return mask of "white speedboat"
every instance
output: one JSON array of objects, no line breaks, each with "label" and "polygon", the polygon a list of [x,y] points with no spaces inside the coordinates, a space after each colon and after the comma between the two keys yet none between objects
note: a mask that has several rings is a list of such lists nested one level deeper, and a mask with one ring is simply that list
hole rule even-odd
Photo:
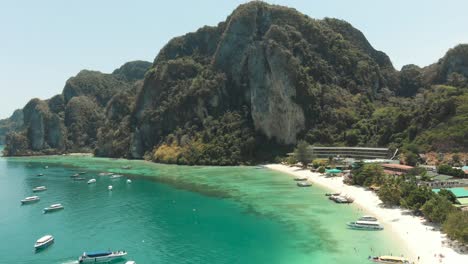
[{"label": "white speedboat", "polygon": [[54,237],[50,235],[46,235],[37,240],[34,246],[36,250],[43,249],[51,245],[54,241]]},{"label": "white speedboat", "polygon": [[109,172],[102,172],[97,175],[102,176],[108,176],[113,175],[113,173]]},{"label": "white speedboat", "polygon": [[126,182],[129,184],[131,184],[133,182],[129,179],[128,178]]},{"label": "white speedboat", "polygon": [[39,192],[47,190],[48,189],[44,186],[39,186],[34,188],[33,187],[33,192]]},{"label": "white speedboat", "polygon": [[29,197],[24,198],[26,199],[21,200],[22,205],[23,204],[26,204],[36,202],[40,200],[39,196],[33,196]]},{"label": "white speedboat", "polygon": [[81,263],[103,262],[107,262],[111,260],[122,258],[126,255],[127,255],[127,251],[114,251],[116,252],[108,251],[98,251],[94,252],[84,252],[82,256],[79,257],[78,262]]},{"label": "white speedboat", "polygon": [[117,174],[113,174],[115,175],[111,175],[110,178],[111,179],[117,179],[123,177],[123,175]]},{"label": "white speedboat", "polygon": [[391,256],[374,256],[376,257],[369,256],[369,260],[379,263],[386,263],[405,264],[410,264],[410,261],[407,259],[403,257]]},{"label": "white speedboat", "polygon": [[89,184],[96,183],[96,179],[90,179],[87,183]]},{"label": "white speedboat", "polygon": [[299,181],[298,183],[297,181],[297,186],[300,187],[308,187],[312,186],[312,183],[311,183],[307,181]]},{"label": "white speedboat", "polygon": [[125,264],[138,264],[134,261],[126,261]]},{"label": "white speedboat", "polygon": [[372,216],[368,216],[366,215],[361,217],[357,220],[360,221],[374,221],[374,222],[378,221],[378,219]]},{"label": "white speedboat", "polygon": [[308,178],[304,176],[298,176],[300,177],[295,177],[294,180],[297,181],[304,181],[308,180]]},{"label": "white speedboat", "polygon": [[112,184],[111,186],[110,184],[108,187],[108,190],[112,190],[113,188]]},{"label": "white speedboat", "polygon": [[351,222],[347,223],[348,227],[352,229],[365,230],[383,230],[384,228],[379,222],[375,221],[361,221],[357,220],[359,221]]},{"label": "white speedboat", "polygon": [[44,174],[43,173],[39,173],[39,174],[36,175],[38,176],[44,176]]},{"label": "white speedboat", "polygon": [[57,211],[63,209],[64,209],[63,205],[59,204],[53,204],[50,206],[43,209],[44,213],[52,212]]}]

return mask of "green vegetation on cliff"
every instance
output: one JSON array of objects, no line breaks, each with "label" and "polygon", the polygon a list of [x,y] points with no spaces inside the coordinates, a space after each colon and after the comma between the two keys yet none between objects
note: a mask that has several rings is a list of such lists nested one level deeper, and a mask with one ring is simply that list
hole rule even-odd
[{"label": "green vegetation on cliff", "polygon": [[293,9],[255,1],[239,6],[226,20],[213,27],[205,26],[197,31],[171,40],[159,53],[152,64],[140,61],[128,63],[110,74],[88,71],[83,71],[67,81],[62,94],[45,101],[32,100],[23,110],[25,117],[24,127],[9,137],[6,154],[13,155],[91,151],[100,156],[136,158],[146,158],[161,162],[184,164],[213,164],[228,165],[267,160],[291,150],[298,140],[320,145],[378,146],[403,147],[408,160],[416,160],[416,153],[424,151],[468,151],[468,45],[460,45],[450,50],[438,63],[422,68],[409,64],[400,71],[394,69],[388,56],[372,47],[361,32],[345,21],[329,18],[317,21]]}]

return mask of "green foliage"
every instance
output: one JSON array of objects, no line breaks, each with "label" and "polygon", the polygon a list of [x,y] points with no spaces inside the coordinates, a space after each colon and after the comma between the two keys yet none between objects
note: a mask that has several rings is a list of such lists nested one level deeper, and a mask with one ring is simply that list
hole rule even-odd
[{"label": "green foliage", "polygon": [[459,177],[461,178],[465,177],[465,175],[464,171],[459,169],[453,168],[449,165],[445,164],[442,164],[437,168],[437,172],[440,174],[450,175],[455,177]]},{"label": "green foliage", "polygon": [[438,195],[434,195],[433,197],[426,202],[421,208],[421,210],[426,218],[435,223],[439,224],[444,223],[449,213],[455,210],[455,208],[449,200],[447,200],[445,196]]},{"label": "green foliage", "polygon": [[300,140],[302,141],[299,141],[294,151],[294,154],[297,160],[302,163],[303,167],[307,167],[308,164],[312,161],[313,157],[309,150],[309,146],[310,146],[306,141]]},{"label": "green foliage", "polygon": [[424,204],[434,196],[434,194],[429,188],[425,187],[417,187],[414,185],[409,185],[410,191],[405,193],[405,191],[402,192],[402,199],[400,202],[401,206],[405,208],[410,209],[414,211],[419,211]]},{"label": "green foliage", "polygon": [[468,244],[468,211],[464,211],[454,210],[448,214],[445,221],[442,226],[444,232],[452,239],[460,241],[461,243]]},{"label": "green foliage", "polygon": [[396,206],[400,205],[401,198],[402,194],[401,190],[399,186],[399,181],[395,179],[391,178],[386,181],[380,188],[378,192],[378,195],[382,202],[387,206]]},{"label": "green foliage", "polygon": [[318,172],[323,174],[323,172],[324,174],[326,170],[325,167],[322,166],[318,168]]},{"label": "green foliage", "polygon": [[449,190],[445,189],[441,189],[438,193],[438,195],[444,197],[449,201],[452,203],[455,203],[456,201],[456,196]]},{"label": "green foliage", "polygon": [[353,184],[364,186],[369,186],[373,184],[375,184],[379,185],[383,183],[384,179],[384,174],[382,166],[378,164],[364,164],[363,166],[358,169],[353,170]]}]

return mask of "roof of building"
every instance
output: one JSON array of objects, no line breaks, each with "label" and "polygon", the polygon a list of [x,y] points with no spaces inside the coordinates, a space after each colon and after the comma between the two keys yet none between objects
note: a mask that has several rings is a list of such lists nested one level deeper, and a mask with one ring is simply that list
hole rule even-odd
[{"label": "roof of building", "polygon": [[326,147],[316,146],[312,146],[312,148],[317,149],[321,149],[338,150],[367,150],[384,151],[388,151],[388,148],[377,148],[359,147]]},{"label": "roof of building", "polygon": [[468,205],[468,197],[466,198],[457,198],[457,201],[461,204],[459,205],[466,206]]},{"label": "roof of building", "polygon": [[[468,187],[457,187],[455,188],[447,188],[447,190],[449,190],[458,198],[456,199],[463,198],[468,198]],[[432,190],[437,193],[441,190],[439,189],[434,189]]]},{"label": "roof of building", "polygon": [[409,170],[414,168],[414,167],[406,165],[398,164],[380,164],[385,168],[392,168],[405,170]]}]

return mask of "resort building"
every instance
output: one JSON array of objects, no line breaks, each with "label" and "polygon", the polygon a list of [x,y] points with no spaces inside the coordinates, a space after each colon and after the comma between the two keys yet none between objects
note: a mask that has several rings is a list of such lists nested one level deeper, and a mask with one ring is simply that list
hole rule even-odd
[{"label": "resort building", "polygon": [[[447,190],[449,190],[456,196],[457,200],[456,200],[459,205],[458,207],[468,207],[468,187],[458,187],[456,188],[447,188]],[[432,191],[436,193],[437,193],[442,189],[433,189]]]},{"label": "resort building", "polygon": [[352,158],[357,160],[370,159],[388,159],[391,155],[391,154],[388,148],[377,148],[355,147],[324,147],[313,146],[309,147],[310,151],[315,157],[320,158],[338,157],[343,158]]},{"label": "resort building", "polygon": [[400,175],[408,173],[410,170],[414,168],[415,167],[405,165],[397,164],[381,164],[384,170],[384,174],[385,173],[389,175]]}]

